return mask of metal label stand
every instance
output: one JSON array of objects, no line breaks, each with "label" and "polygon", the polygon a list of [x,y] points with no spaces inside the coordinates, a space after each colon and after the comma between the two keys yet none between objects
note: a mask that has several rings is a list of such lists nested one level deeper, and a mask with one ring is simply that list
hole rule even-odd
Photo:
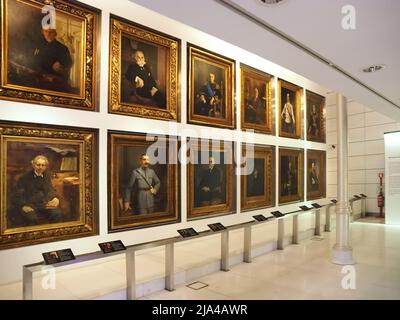
[{"label": "metal label stand", "polygon": [[324,231],[326,232],[330,232],[331,230],[331,207],[332,207],[336,204],[332,203],[330,203],[325,206],[325,226]]},{"label": "metal label stand", "polygon": [[321,236],[321,220],[320,209],[318,208],[316,209],[315,210],[315,235],[317,236]]},{"label": "metal label stand", "polygon": [[350,221],[353,222],[354,222],[354,202],[359,201],[361,201],[361,217],[364,217],[365,215],[365,211],[366,201],[364,197],[360,198],[355,198],[355,197],[349,200],[350,210]]},{"label": "metal label stand", "polygon": [[[100,251],[77,256],[75,260],[68,261],[52,265],[52,267],[56,268],[109,257],[114,255],[125,254],[126,258],[126,295],[128,300],[132,300],[136,299],[136,263],[135,259],[136,251],[162,246],[165,246],[165,289],[169,291],[173,291],[175,286],[174,260],[174,249],[175,243],[220,233],[221,235],[221,270],[225,271],[229,271],[230,263],[229,258],[229,232],[236,229],[244,229],[244,246],[243,261],[249,263],[252,261],[252,226],[277,220],[278,222],[278,230],[277,249],[284,250],[284,244],[285,226],[284,221],[288,218],[292,216],[293,219],[292,242],[297,244],[299,240],[298,235],[299,230],[298,225],[298,216],[308,211],[299,210],[284,215],[283,217],[269,219],[261,222],[255,221],[251,221],[230,226],[224,230],[214,232],[210,230],[202,231],[197,235],[189,238],[175,237],[164,239],[128,246],[126,251],[121,251],[105,254]],[[23,266],[23,300],[33,300],[33,273],[39,271],[45,266],[44,262],[32,264]],[[333,204],[324,205],[328,211]]]},{"label": "metal label stand", "polygon": [[223,271],[229,271],[229,231],[227,230],[221,233],[221,268],[219,268]]},{"label": "metal label stand", "polygon": [[366,197],[363,197],[361,200],[361,217],[364,218],[366,214]]},{"label": "metal label stand", "polygon": [[298,222],[299,215],[295,214],[297,215],[293,215],[292,228],[292,244],[299,244],[299,220]]}]

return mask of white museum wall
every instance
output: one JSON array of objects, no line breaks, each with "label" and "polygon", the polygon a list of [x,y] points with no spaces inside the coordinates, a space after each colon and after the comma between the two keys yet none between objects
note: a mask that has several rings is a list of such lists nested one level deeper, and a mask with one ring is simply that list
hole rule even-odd
[{"label": "white museum wall", "polygon": [[[99,250],[97,243],[120,239],[127,245],[150,241],[177,235],[176,230],[190,226],[199,231],[208,229],[207,224],[217,222],[229,225],[251,220],[254,213],[268,213],[278,207],[242,213],[240,211],[240,176],[236,177],[237,191],[236,195],[237,213],[233,214],[188,222],[186,216],[186,167],[182,165],[181,176],[181,222],[179,223],[109,234],[107,224],[107,169],[109,165],[107,155],[107,130],[118,130],[130,132],[140,132],[158,134],[175,134],[181,136],[184,142],[188,136],[196,137],[205,136],[227,140],[273,145],[276,146],[276,173],[278,168],[278,146],[325,150],[327,145],[323,144],[259,134],[251,135],[242,133],[239,127],[234,130],[213,128],[186,124],[186,93],[187,65],[186,44],[189,42],[236,60],[236,89],[240,88],[240,63],[246,64],[275,76],[275,88],[278,77],[296,84],[321,95],[326,95],[327,89],[284,68],[249,52],[135,4],[127,0],[112,1],[98,0],[86,0],[85,3],[102,10],[101,21],[101,40],[99,46],[101,54],[99,66],[100,70],[100,99],[99,112],[93,112],[7,101],[0,101],[0,119],[5,120],[68,126],[99,128],[98,183],[99,235],[91,237],[28,246],[0,251],[0,284],[21,280],[23,265],[42,261],[41,253],[70,247],[76,255]],[[108,77],[109,23],[110,13],[171,35],[182,40],[181,53],[181,123],[176,123],[124,116],[108,114]],[[304,201],[279,207],[279,211],[286,212],[297,210]],[[301,223],[302,228],[310,228],[313,216],[307,214],[303,217],[310,222]],[[305,125],[304,112],[305,90],[302,99],[303,128]],[[328,153],[328,171],[331,172],[334,166]],[[240,100],[240,91],[236,90],[236,109]],[[275,179],[276,200],[278,198],[278,179]],[[236,112],[236,124],[240,124],[240,112]],[[326,199],[320,199],[319,203],[327,203]],[[273,102],[277,103],[277,91]],[[275,107],[276,117],[278,111]]]},{"label": "white museum wall", "polygon": [[386,132],[384,136],[385,159],[385,163],[386,186],[385,190],[386,198],[386,208],[385,223],[391,225],[400,225],[400,213],[399,209],[400,203],[400,187],[399,183],[400,175],[400,131],[394,132]]},{"label": "white museum wall", "polygon": [[[367,213],[379,213],[379,209],[377,206],[377,197],[379,190],[379,181],[378,172],[385,172],[385,155],[384,132],[395,131],[400,129],[400,124],[389,118],[355,101],[348,100],[348,138],[349,142],[348,157],[348,172],[349,196],[351,197],[355,194],[363,193],[367,195],[366,209]],[[329,93],[327,96],[327,143],[328,147],[327,158],[327,197],[334,198],[337,196],[337,155],[336,150],[331,150],[330,145],[337,144],[336,107],[336,93]],[[383,181],[385,189],[385,176]]]}]

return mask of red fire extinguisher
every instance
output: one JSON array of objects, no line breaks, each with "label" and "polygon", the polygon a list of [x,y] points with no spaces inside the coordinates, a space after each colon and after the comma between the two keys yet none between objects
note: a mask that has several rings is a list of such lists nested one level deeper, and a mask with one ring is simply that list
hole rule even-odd
[{"label": "red fire extinguisher", "polygon": [[380,179],[380,190],[377,197],[377,206],[379,207],[380,211],[380,217],[383,217],[384,198],[383,191],[383,176],[384,176],[383,172],[380,172],[378,175]]}]

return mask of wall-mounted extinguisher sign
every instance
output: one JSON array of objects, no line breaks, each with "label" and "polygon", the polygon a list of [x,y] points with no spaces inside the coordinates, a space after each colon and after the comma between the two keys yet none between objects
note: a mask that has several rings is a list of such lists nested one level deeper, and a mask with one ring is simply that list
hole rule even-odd
[{"label": "wall-mounted extinguisher sign", "polygon": [[384,173],[382,172],[381,171],[378,175],[380,180],[379,191],[377,198],[377,206],[379,207],[380,211],[380,217],[383,217],[384,198],[383,189],[383,179]]}]

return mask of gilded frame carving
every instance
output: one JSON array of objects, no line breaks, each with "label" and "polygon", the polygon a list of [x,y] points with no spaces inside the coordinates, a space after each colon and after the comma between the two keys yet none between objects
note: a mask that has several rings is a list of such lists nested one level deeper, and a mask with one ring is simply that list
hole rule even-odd
[{"label": "gilded frame carving", "polygon": [[[278,78],[278,98],[279,112],[278,116],[279,120],[279,136],[284,137],[297,139],[301,138],[302,121],[301,114],[301,107],[302,95],[303,89],[296,85],[288,82]],[[283,129],[283,111],[285,103],[282,97],[283,91],[290,92],[294,97],[290,96],[290,102],[294,102],[293,108],[296,110],[293,110],[295,119],[294,132],[288,132]]]},{"label": "gilded frame carving", "polygon": [[[306,89],[306,96],[307,124],[306,129],[307,135],[307,140],[310,141],[325,143],[326,141],[326,116],[325,101],[325,97],[312,92]],[[315,112],[316,120],[313,119],[313,105],[315,105],[317,110]],[[317,128],[315,130],[314,126]]]},{"label": "gilded frame carving", "polygon": [[[8,51],[14,49],[9,44],[9,31],[13,24],[9,19],[8,9],[10,0],[1,0],[2,11],[1,16],[1,76],[0,99],[69,108],[96,111],[98,104],[98,55],[97,44],[100,10],[88,6],[75,1],[50,0],[21,0],[13,2],[36,10],[40,13],[43,6],[53,5],[56,13],[69,19],[81,22],[80,37],[71,42],[69,46],[79,45],[74,50],[80,51],[76,55],[77,61],[73,61],[73,65],[79,72],[75,81],[80,84],[71,89],[54,89],[53,86],[43,87],[45,75],[38,71],[23,65],[25,60],[14,62],[10,59]],[[9,79],[9,75],[13,73],[16,66],[19,73],[34,75],[34,79],[39,85],[24,83],[19,80],[14,83]],[[19,56],[26,57],[26,53],[18,51],[18,46],[11,55],[14,60]],[[26,42],[34,42],[29,38],[30,34],[26,33]],[[41,20],[39,19],[32,28],[40,24]],[[36,50],[31,52],[32,56],[36,55]],[[24,16],[29,18],[29,12]]]},{"label": "gilded frame carving", "polygon": [[[299,149],[279,148],[279,204],[302,201],[304,196],[304,149]],[[294,179],[290,181],[288,181],[287,176],[291,176],[291,174],[295,174]],[[288,166],[290,161],[294,168],[289,172]],[[290,183],[290,189],[288,186]],[[286,157],[288,159],[283,159]]]},{"label": "gilded frame carving", "polygon": [[[178,141],[176,137],[169,136],[149,137],[144,134],[109,131],[108,136],[109,160],[110,165],[109,172],[109,203],[108,226],[109,232],[115,232],[169,223],[179,222],[180,218],[179,193],[179,166],[177,159]],[[159,177],[161,184],[160,190],[155,196],[155,202],[161,204],[152,212],[137,214],[134,210],[124,211],[122,207],[123,201],[123,193],[126,187],[127,180],[130,176],[132,171],[140,166],[138,159],[131,158],[133,154],[139,156],[147,151],[155,143],[159,146],[158,155],[160,155],[161,149],[166,150],[165,158],[167,163],[155,163],[150,166],[156,173]],[[136,205],[133,199],[132,204],[132,209]],[[149,151],[150,160],[154,160],[152,156]]]},{"label": "gilded frame carving", "polygon": [[[274,77],[268,74],[245,65],[241,64],[241,128],[253,130],[260,133],[271,134],[273,133],[272,108],[273,85]],[[249,108],[254,108],[254,121],[249,121],[249,116],[246,112]],[[256,88],[261,98],[258,99],[259,103],[254,102],[253,92]],[[265,107],[265,111],[263,110],[260,112],[254,104],[259,104],[258,107]]]},{"label": "gilded frame carving", "polygon": [[[203,218],[220,215],[231,214],[235,212],[234,174],[232,142],[224,141],[222,145],[214,145],[209,142],[204,142],[194,143],[192,139],[189,143],[188,156],[191,159],[187,165],[187,175],[188,179],[187,190],[187,218],[190,220],[198,218]],[[213,201],[212,199],[206,204],[202,203],[197,205],[200,198],[199,191],[201,185],[200,176],[201,172],[204,176],[208,162],[203,162],[209,160],[209,156],[215,157],[215,154],[220,154],[220,159],[223,158],[224,160],[216,161],[214,170],[217,169],[221,171],[221,180],[225,177],[225,181],[221,181],[221,188],[220,193],[224,193],[222,197],[225,201]],[[206,159],[201,159],[202,153],[207,153]]]},{"label": "gilded frame carving", "polygon": [[[318,199],[326,197],[326,152],[318,150],[307,150],[307,200],[311,200]],[[313,161],[315,165],[315,171],[313,174],[312,163]],[[316,178],[313,177],[316,176]]]},{"label": "gilded frame carving", "polygon": [[[109,67],[109,112],[118,114],[163,120],[179,121],[180,93],[180,84],[179,80],[180,66],[180,40],[126,20],[115,16],[111,16],[110,23],[110,44]],[[152,62],[160,69],[156,74],[165,78],[161,85],[165,86],[165,108],[159,107],[152,104],[152,99],[143,98],[138,95],[129,95],[125,99],[126,93],[125,76],[122,66],[129,63],[124,60],[125,55],[130,55],[124,51],[123,42],[124,38],[135,42],[145,48],[162,53],[166,56],[158,66],[160,59]],[[143,49],[141,49],[145,55],[149,54]],[[146,66],[149,60],[147,55],[146,60]]]},{"label": "gilded frame carving", "polygon": [[[256,163],[254,160],[254,166],[253,171],[248,174],[250,175],[254,175],[256,169],[264,172],[263,191],[262,193],[256,188],[257,186],[253,179],[248,178],[247,172],[242,172],[241,179],[241,210],[245,211],[274,206],[275,204],[275,147],[271,146],[257,145],[254,148],[254,159],[258,159],[263,161],[263,168],[256,168]],[[246,148],[242,144],[242,155],[247,161],[247,157],[245,152]],[[254,185],[252,189],[250,189],[248,184],[251,180]],[[251,193],[250,190],[253,190]]]},{"label": "gilded frame carving", "polygon": [[[98,235],[97,189],[97,141],[98,131],[94,129],[64,127],[8,122],[0,122],[0,144],[2,156],[0,160],[1,179],[0,238],[0,249],[10,248],[81,237]],[[51,183],[58,192],[57,196],[60,200],[59,208],[65,216],[57,222],[49,222],[44,216],[39,223],[26,225],[21,219],[19,208],[13,205],[14,195],[18,193],[18,180],[32,172],[31,159],[38,154],[46,155],[49,159],[53,159],[48,166],[49,176],[51,171]],[[57,167],[55,159],[59,160]],[[73,156],[67,156],[72,152]]]},{"label": "gilded frame carving", "polygon": [[[188,123],[227,128],[231,129],[235,128],[235,105],[234,101],[235,81],[235,61],[223,56],[198,47],[188,43]],[[201,97],[208,89],[203,89],[207,86],[209,74],[214,74],[217,89],[214,88],[212,93],[208,93],[209,97],[204,100],[204,110],[200,110]]]}]

